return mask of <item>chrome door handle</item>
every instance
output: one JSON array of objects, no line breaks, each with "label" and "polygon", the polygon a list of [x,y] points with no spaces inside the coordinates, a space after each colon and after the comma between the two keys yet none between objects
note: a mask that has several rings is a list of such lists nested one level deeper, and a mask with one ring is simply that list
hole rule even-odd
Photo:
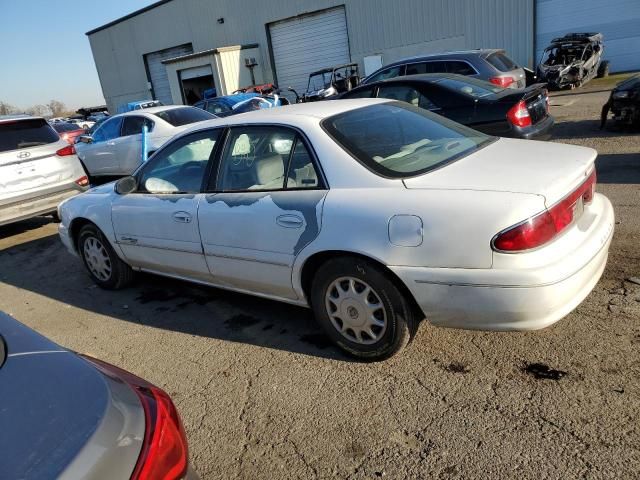
[{"label": "chrome door handle", "polygon": [[288,214],[284,214],[286,215],[281,215],[277,217],[276,222],[278,225],[287,228],[298,228],[302,227],[304,222],[302,218],[296,215]]},{"label": "chrome door handle", "polygon": [[192,220],[192,215],[188,213],[183,211],[173,212],[173,217],[176,222],[183,223],[190,223]]}]

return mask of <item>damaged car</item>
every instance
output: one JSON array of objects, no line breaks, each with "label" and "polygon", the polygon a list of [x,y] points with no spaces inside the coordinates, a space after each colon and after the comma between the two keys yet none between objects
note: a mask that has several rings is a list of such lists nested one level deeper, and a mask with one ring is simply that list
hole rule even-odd
[{"label": "damaged car", "polygon": [[599,33],[571,33],[562,37],[554,38],[544,51],[542,59],[537,69],[539,80],[548,83],[549,87],[558,89],[579,87],[596,77],[606,77],[609,73],[609,62],[602,59],[604,51],[603,35]]},{"label": "damaged car", "polygon": [[625,126],[640,126],[640,73],[633,76],[617,84],[612,91],[608,101],[603,107],[601,117],[601,128],[604,128],[610,111],[616,123]]}]

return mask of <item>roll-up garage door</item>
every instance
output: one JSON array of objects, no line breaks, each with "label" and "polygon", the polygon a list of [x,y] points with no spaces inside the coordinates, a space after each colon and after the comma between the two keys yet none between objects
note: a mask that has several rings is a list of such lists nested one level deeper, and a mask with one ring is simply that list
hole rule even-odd
[{"label": "roll-up garage door", "polygon": [[289,86],[293,87],[300,93],[306,91],[309,73],[323,68],[350,62],[350,56],[347,29],[344,6],[327,10],[273,23],[269,27],[271,45],[278,86],[284,91]]},{"label": "roll-up garage door", "polygon": [[536,0],[537,11],[536,16],[536,60],[540,61],[544,49],[553,38],[560,37],[568,33],[583,32],[598,32],[603,34],[605,47],[604,58],[610,61],[611,72],[636,70],[640,69],[640,16],[640,0],[554,0]]},{"label": "roll-up garage door", "polygon": [[170,105],[174,103],[172,97],[166,67],[162,62],[169,59],[193,53],[193,47],[189,44],[150,53],[145,55],[145,60],[149,77],[153,88],[154,99],[158,100],[166,105]]}]

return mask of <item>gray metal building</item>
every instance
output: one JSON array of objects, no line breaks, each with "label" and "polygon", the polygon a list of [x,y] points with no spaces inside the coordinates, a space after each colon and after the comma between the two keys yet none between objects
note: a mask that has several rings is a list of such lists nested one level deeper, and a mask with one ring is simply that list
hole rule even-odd
[{"label": "gray metal building", "polygon": [[[87,33],[106,101],[112,113],[123,102],[153,98],[169,103],[190,103],[206,89],[216,87],[218,95],[231,93],[238,88],[256,83],[270,82],[305,90],[308,73],[321,68],[351,61],[360,63],[361,74],[369,73],[378,66],[408,56],[424,53],[473,48],[505,48],[515,62],[533,67],[536,48],[547,38],[538,32],[541,25],[545,28],[548,16],[536,15],[536,7],[546,0],[287,0],[270,1],[248,0],[163,0]],[[604,3],[604,0],[582,0],[578,3]],[[640,3],[636,0],[612,0],[618,2]],[[562,3],[554,0],[545,1],[549,3]]]}]

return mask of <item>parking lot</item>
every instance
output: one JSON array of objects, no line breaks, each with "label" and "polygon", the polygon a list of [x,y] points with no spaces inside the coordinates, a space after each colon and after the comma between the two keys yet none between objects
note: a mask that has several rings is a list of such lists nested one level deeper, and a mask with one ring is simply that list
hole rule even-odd
[{"label": "parking lot", "polygon": [[191,461],[202,478],[635,478],[640,468],[640,202],[640,134],[599,128],[600,109],[608,96],[607,85],[594,81],[588,90],[555,94],[550,109],[556,120],[553,140],[597,148],[598,189],[612,200],[618,221],[604,277],[582,305],[554,327],[531,333],[493,333],[438,329],[424,322],[411,346],[387,362],[366,364],[351,361],[330,344],[305,309],[143,274],[130,289],[116,292],[99,290],[89,278],[79,260],[67,254],[57,236],[57,225],[45,216],[0,228],[0,309],[67,348],[93,355],[138,374],[168,391],[180,410],[190,442]]}]

